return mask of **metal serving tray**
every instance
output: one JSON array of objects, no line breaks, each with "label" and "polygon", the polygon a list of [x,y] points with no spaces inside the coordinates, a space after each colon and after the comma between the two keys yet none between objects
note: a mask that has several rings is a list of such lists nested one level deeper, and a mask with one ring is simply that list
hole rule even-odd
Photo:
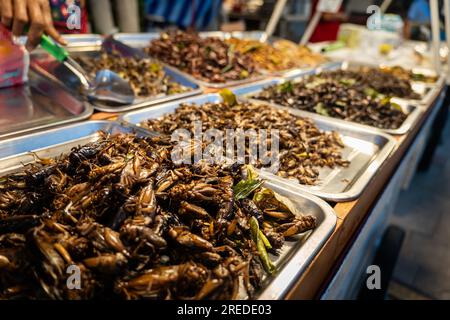
[{"label": "metal serving tray", "polygon": [[[130,46],[137,48],[143,48],[147,47],[150,41],[156,39],[160,37],[160,32],[150,32],[146,33],[118,33],[113,35],[113,38]],[[242,39],[246,39],[259,40],[265,32],[261,31],[234,32],[212,31],[207,32],[199,32],[200,37],[217,37],[223,39],[228,39],[232,37]]]},{"label": "metal serving tray", "polygon": [[[160,33],[140,33],[134,34],[130,33],[126,34],[117,34],[113,35],[114,39],[123,43],[131,47],[139,49],[143,49],[148,46],[150,41],[154,39],[159,38]],[[194,81],[204,87],[218,89],[226,88],[256,81],[264,79],[266,76],[262,74],[251,77],[246,79],[241,80],[229,81],[221,83],[212,83],[196,78],[190,74],[181,70],[177,69],[178,72],[191,81],[194,82]],[[224,32],[204,32],[199,35],[206,37],[214,36],[223,38]]]},{"label": "metal serving tray", "polygon": [[[143,98],[136,98],[134,102],[129,105],[113,106],[97,102],[93,102],[93,106],[97,110],[105,112],[123,112],[151,106],[165,102],[197,95],[203,93],[196,81],[185,76],[174,68],[161,63],[166,74],[174,81],[192,90],[178,94],[150,96]],[[34,62],[40,65],[59,82],[69,88],[75,93],[79,95],[81,84],[78,78],[65,66],[54,59],[44,52],[37,52],[31,56]],[[86,55],[95,57],[103,47],[108,48],[114,47],[115,50],[126,56],[132,55],[136,53],[143,54],[141,51],[135,53],[135,49],[127,47],[120,43],[116,44],[115,40],[107,39],[92,38],[85,38],[73,45],[70,42],[67,49],[74,57]]]},{"label": "metal serving tray", "polygon": [[[440,75],[435,83],[430,84],[418,81],[411,81],[412,89],[422,97],[420,100],[412,99],[398,98],[410,104],[418,105],[426,107],[430,106],[440,93],[445,84],[445,75]],[[337,62],[325,64],[314,70],[312,74],[318,74],[322,72],[341,69],[342,70],[346,70],[359,67],[373,67],[377,68],[382,65],[376,64],[369,64],[357,63],[346,61],[341,62]],[[301,71],[294,72],[284,75],[284,78],[288,80],[294,80],[303,75]],[[422,72],[426,74],[435,74],[434,72],[428,69],[419,68],[411,70],[413,71]]]},{"label": "metal serving tray", "polygon": [[[396,141],[390,136],[372,128],[321,116],[292,109],[283,108],[296,115],[312,118],[315,122],[319,129],[327,131],[336,131],[341,134],[345,147],[343,151],[343,158],[351,161],[350,167],[345,168],[337,167],[333,169],[327,168],[320,169],[319,182],[316,186],[301,185],[296,181],[281,178],[263,170],[258,170],[262,176],[271,178],[289,187],[290,190],[303,190],[330,201],[347,201],[358,197],[377,170],[387,158],[396,145]],[[150,109],[144,109],[124,114],[118,120],[136,125],[146,120],[158,118],[165,114],[174,112],[181,103],[193,103],[198,104],[222,102],[222,99],[219,94],[210,94],[184,100],[165,104]]]},{"label": "metal serving tray", "polygon": [[[300,213],[314,215],[317,220],[317,228],[312,231],[295,237],[295,241],[287,241],[282,248],[279,256],[269,256],[277,267],[278,273],[273,277],[265,277],[262,291],[257,295],[257,299],[281,299],[301,275],[333,231],[336,223],[336,216],[332,208],[324,201],[314,196],[299,190],[294,191],[286,189],[275,181],[269,179],[265,182],[265,186],[290,199]],[[131,132],[135,131],[139,135],[149,134],[140,128],[120,126],[117,122],[103,121],[89,121],[3,141],[0,141],[0,176],[20,170],[24,164],[36,162],[36,155],[41,158],[56,157],[63,153],[70,152],[71,148],[95,141],[99,138],[98,130],[102,130],[110,133]]]},{"label": "metal serving tray", "polygon": [[10,137],[65,124],[86,119],[94,112],[92,106],[88,103],[80,101],[74,96],[64,87],[53,82],[45,76],[37,69],[31,67],[29,73],[29,79],[28,83],[24,85],[0,89],[0,140]]},{"label": "metal serving tray", "polygon": [[[402,135],[407,133],[412,127],[423,112],[423,109],[416,105],[411,104],[412,101],[398,98],[393,98],[392,101],[400,105],[404,111],[408,116],[400,127],[396,129],[382,129],[350,121],[342,120],[336,118],[324,116],[311,112],[292,108],[288,108],[299,115],[307,117],[322,117],[342,121],[356,125],[371,128],[375,128],[391,135]],[[263,102],[263,100],[255,99],[251,97],[260,92],[265,88],[273,85],[277,85],[287,81],[298,81],[306,76],[318,73],[317,70],[312,70],[299,73],[294,77],[289,77],[282,79],[281,78],[269,80],[265,80],[244,86],[240,86],[236,88],[233,88],[233,92],[237,95],[243,98],[249,99],[253,101],[259,101]],[[264,101],[264,102],[273,106],[282,107],[279,105]],[[323,66],[318,70],[322,70],[327,67]]]},{"label": "metal serving tray", "polygon": [[[119,33],[114,35],[113,38],[130,46],[141,49],[147,47],[150,41],[159,38],[160,33],[155,32],[151,33]],[[245,31],[243,32],[239,31],[231,32],[212,31],[208,32],[199,32],[199,35],[203,37],[217,37],[223,39],[228,39],[233,38],[255,40],[260,40],[264,33],[263,31]],[[269,76],[278,76],[285,77],[297,74],[306,71],[312,70],[323,65],[327,65],[330,63],[334,64],[337,62],[327,62],[318,66],[314,66],[301,68],[293,68],[285,70],[275,71],[270,71],[263,69],[258,70],[262,75]],[[267,41],[270,43],[281,38],[271,36]],[[212,87],[212,85],[208,83],[206,86]]]}]

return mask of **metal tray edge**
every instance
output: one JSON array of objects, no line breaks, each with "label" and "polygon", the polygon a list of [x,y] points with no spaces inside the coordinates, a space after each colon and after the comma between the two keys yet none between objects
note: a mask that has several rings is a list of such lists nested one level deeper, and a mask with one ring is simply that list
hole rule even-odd
[{"label": "metal tray edge", "polygon": [[[268,179],[268,185],[273,184],[284,190],[294,196],[299,196],[305,198],[319,206],[325,215],[323,222],[319,225],[302,245],[294,254],[276,276],[272,279],[267,287],[260,294],[257,299],[260,300],[267,300],[282,299],[287,293],[294,283],[303,273],[334,231],[337,223],[337,215],[331,206],[323,200],[307,192],[296,190],[290,190],[279,184],[275,181]],[[307,258],[305,258],[303,253],[307,253]],[[289,283],[288,287],[285,283]]]},{"label": "metal tray edge", "polygon": [[[307,72],[297,74],[288,78],[279,78],[269,79],[250,84],[237,87],[232,90],[234,92],[239,96],[260,103],[264,103],[297,111],[304,113],[303,116],[310,117],[316,116],[333,119],[339,121],[343,121],[346,123],[350,123],[354,125],[374,129],[393,135],[403,135],[409,132],[420,116],[423,112],[419,106],[411,103],[411,101],[399,98],[395,99],[405,101],[412,110],[399,128],[395,129],[383,129],[351,121],[344,120],[332,117],[327,117],[308,111],[291,108],[276,104],[270,103],[266,101],[252,98],[248,98],[248,96],[256,93],[262,91],[263,87],[271,85],[278,84],[288,81],[293,81],[309,75],[320,73],[316,69],[313,73]],[[256,87],[253,91],[247,92],[243,95],[238,92],[252,87]],[[257,86],[261,86],[258,89]]]},{"label": "metal tray edge", "polygon": [[[352,129],[362,131],[366,133],[383,137],[387,142],[377,155],[370,163],[366,169],[350,187],[349,189],[343,192],[335,193],[329,193],[313,189],[295,182],[291,182],[285,179],[258,169],[260,175],[277,181],[286,187],[294,188],[294,190],[300,190],[317,196],[326,200],[340,202],[352,200],[359,196],[373,176],[375,171],[383,164],[397,145],[397,141],[390,135],[376,128],[342,120],[323,116],[290,108],[275,105],[275,107],[286,109],[292,113],[305,117],[340,126],[350,126]],[[151,110],[143,109],[121,115],[117,121],[126,124],[131,124],[137,126],[137,124],[128,121],[128,118],[137,114],[166,109],[171,103],[157,106]],[[194,102],[200,98],[214,98],[220,95],[211,92],[210,94],[202,95],[183,101],[183,103],[189,103]],[[262,102],[256,99],[256,102],[260,103]],[[141,128],[142,130],[151,131]]]},{"label": "metal tray edge", "polygon": [[80,114],[75,117],[69,118],[56,123],[51,123],[29,128],[0,135],[0,141],[7,140],[11,138],[20,137],[30,134],[43,131],[41,130],[52,129],[62,127],[71,124],[75,123],[80,122],[87,119],[92,115],[94,111],[94,107],[89,103],[84,101],[82,102],[85,106],[85,110]]}]

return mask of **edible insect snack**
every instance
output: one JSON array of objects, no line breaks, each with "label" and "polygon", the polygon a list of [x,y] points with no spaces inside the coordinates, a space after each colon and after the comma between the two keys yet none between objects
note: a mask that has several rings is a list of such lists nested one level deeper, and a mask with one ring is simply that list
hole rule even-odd
[{"label": "edible insect snack", "polygon": [[225,41],[238,51],[244,54],[250,54],[259,69],[270,71],[281,71],[296,68],[302,68],[315,66],[326,61],[321,55],[313,53],[306,47],[296,45],[286,40],[283,40],[276,42],[272,45],[255,40],[254,40],[232,38]]},{"label": "edible insect snack", "polygon": [[148,97],[162,95],[170,95],[185,92],[191,89],[181,85],[171,79],[171,77],[165,74],[162,64],[150,58],[144,59],[140,59],[132,57],[125,57],[116,52],[108,53],[102,52],[98,57],[79,56],[76,59],[85,70],[94,78],[97,71],[104,69],[108,69],[116,73],[129,82],[136,96],[143,98]]},{"label": "edible insect snack", "polygon": [[[38,163],[25,166],[22,171],[0,178],[0,298],[61,299],[142,299],[235,299],[243,289],[252,298],[262,284],[263,277],[275,273],[275,267],[267,252],[276,254],[286,241],[291,241],[299,234],[315,228],[315,217],[292,212],[290,201],[266,188],[251,169],[245,170],[239,165],[222,166],[199,163],[192,165],[175,165],[170,158],[172,144],[167,137],[141,138],[133,134],[121,134],[110,136],[103,133],[98,141],[72,149],[70,153],[55,159],[39,159]],[[78,274],[78,280],[68,278]],[[78,283],[78,290],[71,290]]]},{"label": "edible insect snack", "polygon": [[401,98],[412,99],[419,99],[420,97],[417,93],[413,91],[410,80],[398,77],[394,73],[386,72],[379,68],[363,67],[358,69],[342,70],[323,72],[318,78],[339,80],[352,85],[352,87],[363,91],[369,88],[374,90],[374,93]]},{"label": "edible insect snack", "polygon": [[[237,102],[233,105],[226,103],[209,103],[202,105],[190,104],[183,104],[173,113],[167,114],[158,119],[150,119],[140,125],[149,130],[171,135],[174,130],[183,128],[194,132],[195,121],[202,121],[202,130],[215,129],[221,130],[232,129],[241,129],[245,130],[252,129],[267,129],[279,131],[279,170],[277,174],[282,177],[296,179],[302,184],[312,185],[316,183],[319,177],[319,168],[324,167],[347,166],[349,162],[342,159],[341,150],[344,146],[337,132],[322,132],[317,128],[312,120],[293,115],[285,110],[280,110],[264,104],[258,104],[246,102],[242,103]],[[256,167],[262,167],[262,163],[256,163]],[[271,137],[267,136],[269,146]]]},{"label": "edible insect snack", "polygon": [[221,83],[229,81],[234,81],[246,79],[256,74],[254,61],[249,54],[242,54],[224,41],[216,37],[203,38],[192,32],[175,31],[167,33],[162,33],[159,39],[152,40],[146,51],[148,54],[166,63],[192,75],[196,78],[211,83]]},{"label": "edible insect snack", "polygon": [[431,84],[436,82],[438,80],[438,76],[428,75],[421,72],[413,72],[415,71],[405,69],[399,66],[395,66],[391,67],[384,66],[379,68],[384,72],[390,73],[394,75],[394,76],[398,78],[403,79],[406,81],[413,81],[429,83]]},{"label": "edible insect snack", "polygon": [[[313,76],[299,82],[294,82],[288,81],[281,84],[268,87],[253,97],[256,99],[262,100],[288,107],[307,111],[372,126],[383,129],[396,129],[400,127],[407,117],[401,106],[393,102],[390,97],[380,93],[371,87],[363,84],[361,80],[357,80],[353,77],[346,78],[337,76],[337,73],[324,73],[317,76]],[[379,90],[381,86],[377,86]]]}]

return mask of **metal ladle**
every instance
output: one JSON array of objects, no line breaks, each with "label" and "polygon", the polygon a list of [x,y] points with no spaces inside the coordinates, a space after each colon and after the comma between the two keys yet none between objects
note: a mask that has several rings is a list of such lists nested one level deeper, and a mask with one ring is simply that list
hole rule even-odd
[{"label": "metal ladle", "polygon": [[43,35],[40,43],[43,49],[53,56],[57,60],[62,63],[78,77],[82,85],[83,91],[82,93],[90,99],[108,103],[125,105],[130,104],[134,101],[135,95],[129,83],[114,72],[110,70],[101,70],[96,73],[96,77],[91,81],[84,70],[74,59],[70,57],[68,52],[62,47],[58,45],[47,36]]}]

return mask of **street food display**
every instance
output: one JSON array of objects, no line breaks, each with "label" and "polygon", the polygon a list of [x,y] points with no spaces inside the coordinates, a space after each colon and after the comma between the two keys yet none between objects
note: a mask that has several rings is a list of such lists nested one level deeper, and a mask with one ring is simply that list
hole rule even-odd
[{"label": "street food display", "polygon": [[140,59],[133,57],[125,57],[116,52],[108,53],[104,51],[97,56],[93,57],[85,55],[76,58],[77,61],[94,79],[97,72],[101,70],[110,70],[116,73],[124,79],[129,82],[136,96],[145,98],[146,97],[161,95],[171,95],[185,92],[191,89],[172,80],[170,76],[166,75],[162,64],[150,58]]},{"label": "street food display", "polygon": [[339,70],[322,73],[319,77],[323,79],[333,79],[338,80],[352,86],[352,87],[362,91],[371,89],[375,91],[370,95],[383,95],[391,97],[393,96],[408,99],[418,99],[420,98],[419,94],[414,91],[410,80],[399,77],[390,72],[384,72],[381,68],[367,67],[360,67],[360,68],[344,70]]},{"label": "street food display", "polygon": [[369,72],[365,73],[353,71],[340,71],[324,72],[320,74],[311,76],[297,82],[289,81],[268,87],[253,98],[293,108],[368,125],[384,129],[398,129],[406,119],[407,115],[400,105],[392,101],[392,95],[410,97],[416,95],[410,87],[409,83],[398,81],[390,75],[385,76],[383,72]]},{"label": "street food display", "polygon": [[[280,166],[277,174],[282,177],[298,180],[301,184],[314,185],[319,177],[319,168],[323,167],[348,166],[349,162],[342,158],[341,149],[345,146],[337,132],[324,132],[318,129],[311,119],[295,116],[285,110],[280,110],[265,104],[258,104],[247,102],[231,104],[225,103],[208,103],[203,105],[189,104],[183,104],[172,113],[167,114],[157,119],[151,119],[143,122],[141,126],[152,131],[166,134],[170,134],[177,129],[187,129],[194,133],[194,126],[196,121],[202,121],[203,131],[212,128],[225,131],[227,129],[262,129],[279,130],[279,158]],[[262,163],[255,163],[256,167],[262,167]],[[271,136],[267,136],[269,146]]]},{"label": "street food display", "polygon": [[[261,288],[263,277],[276,273],[276,268],[267,252],[276,255],[286,240],[290,241],[294,236],[316,228],[315,216],[294,214],[291,203],[265,186],[249,167],[247,171],[240,165],[221,166],[203,163],[176,166],[171,160],[170,153],[173,145],[168,137],[140,138],[133,134],[119,134],[111,136],[103,133],[99,140],[73,149],[70,153],[53,159],[42,159],[0,179],[0,298],[89,299],[93,298],[156,299],[223,299],[238,298],[241,286],[250,298]],[[79,269],[83,285],[80,290],[70,290],[66,284],[68,265]]]},{"label": "street food display", "polygon": [[274,44],[263,43],[257,40],[240,39],[236,38],[225,40],[238,51],[244,54],[249,54],[253,59],[259,69],[271,72],[278,71],[286,71],[290,69],[313,67],[325,62],[325,58],[319,54],[313,53],[306,47],[297,45],[296,44],[286,40],[279,40],[273,43]]},{"label": "street food display", "polygon": [[[72,77],[64,78],[62,72],[72,72],[56,59],[46,57],[49,67],[37,76],[30,70],[29,85],[43,100],[35,102],[26,90],[18,95],[14,87],[8,88],[11,106],[36,115],[37,106],[67,109],[67,117],[78,121],[79,127],[70,127],[67,122],[44,119],[54,129],[31,122],[16,124],[10,112],[6,112],[13,129],[29,127],[29,131],[7,132],[11,140],[0,140],[0,299],[257,299],[261,296],[283,298],[289,286],[263,294],[274,282],[289,279],[291,289],[333,232],[337,220],[333,207],[337,203],[357,199],[402,140],[391,136],[408,134],[443,89],[437,85],[443,80],[430,73],[391,67],[332,65],[321,55],[288,40],[274,40],[264,43],[237,33],[214,37],[189,31],[172,31],[145,34],[145,47],[129,44],[136,56],[108,49],[103,39],[73,49],[73,57],[93,78],[99,70],[110,69],[129,82],[137,98],[132,107],[113,104],[105,109],[93,99],[62,93],[75,87]],[[195,137],[198,130],[254,132],[257,140],[244,139],[245,165],[226,154],[222,163],[204,160],[181,164],[173,158],[176,142],[172,135],[179,128]],[[274,164],[262,162],[260,148],[255,160],[250,155],[255,142],[265,146],[269,157],[276,156],[276,172],[268,170]],[[114,120],[80,122],[93,113],[93,109],[114,113]],[[80,288],[74,291],[68,286],[69,270],[78,270]],[[188,149],[206,143],[190,137]],[[97,119],[112,119],[111,115],[99,114]],[[33,66],[39,55],[30,54]],[[270,149],[276,135],[277,150]],[[239,146],[233,146],[232,155],[236,156]],[[87,124],[102,126],[89,129]]]},{"label": "street food display", "polygon": [[237,51],[223,40],[219,38],[212,37],[202,38],[197,33],[178,31],[174,31],[161,34],[159,39],[152,40],[146,50],[148,54],[201,80],[212,83],[223,83],[229,81],[236,81],[246,79],[251,77],[257,73],[254,62],[250,55],[241,53]]},{"label": "street food display", "polygon": [[403,79],[407,81],[412,81],[423,82],[431,84],[436,82],[439,78],[435,75],[431,75],[423,72],[419,72],[411,70],[408,70],[399,66],[388,67],[386,66],[382,66],[381,65],[380,70],[391,74],[398,78]]}]

